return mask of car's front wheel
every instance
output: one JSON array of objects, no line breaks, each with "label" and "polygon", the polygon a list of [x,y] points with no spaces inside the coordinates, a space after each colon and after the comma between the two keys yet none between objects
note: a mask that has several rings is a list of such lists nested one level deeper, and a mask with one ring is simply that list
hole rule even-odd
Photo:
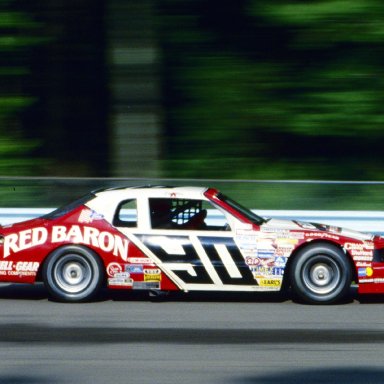
[{"label": "car's front wheel", "polygon": [[351,284],[352,276],[352,272],[350,264],[345,254],[338,248],[330,244],[314,244],[305,248],[297,254],[293,261],[290,269],[291,273],[290,275],[291,285],[293,292],[306,302],[320,304],[330,304],[342,300],[347,294]]},{"label": "car's front wheel", "polygon": [[43,277],[45,285],[48,291],[53,298],[60,301],[73,302],[80,302],[90,300],[96,296],[102,286],[104,279],[103,266],[98,256],[90,250],[80,246],[73,245],[61,247],[50,254],[43,266]]}]

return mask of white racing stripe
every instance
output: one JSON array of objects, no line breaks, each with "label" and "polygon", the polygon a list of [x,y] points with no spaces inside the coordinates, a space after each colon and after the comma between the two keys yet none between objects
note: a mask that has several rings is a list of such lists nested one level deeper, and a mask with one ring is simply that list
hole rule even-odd
[{"label": "white racing stripe", "polygon": [[190,236],[190,240],[199,256],[201,261],[210,277],[216,286],[223,286],[223,284],[215,269],[205,251],[201,243],[196,236]]},{"label": "white racing stripe", "polygon": [[242,276],[227,248],[224,244],[215,244],[214,246],[228,273],[231,278],[242,278]]}]

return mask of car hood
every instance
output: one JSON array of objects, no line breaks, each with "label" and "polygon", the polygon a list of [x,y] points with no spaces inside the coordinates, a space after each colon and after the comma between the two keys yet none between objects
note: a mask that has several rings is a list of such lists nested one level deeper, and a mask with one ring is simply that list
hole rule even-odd
[{"label": "car hood", "polygon": [[310,232],[311,231],[316,232],[327,233],[331,234],[350,238],[363,241],[366,240],[373,240],[374,235],[353,230],[335,226],[324,224],[304,222],[293,220],[287,220],[273,219],[268,219],[261,227],[263,231],[269,231],[290,230]]}]

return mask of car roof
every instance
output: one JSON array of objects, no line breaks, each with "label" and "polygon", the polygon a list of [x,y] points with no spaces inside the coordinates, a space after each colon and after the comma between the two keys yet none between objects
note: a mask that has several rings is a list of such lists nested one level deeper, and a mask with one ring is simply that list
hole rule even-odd
[{"label": "car roof", "polygon": [[198,199],[204,197],[204,192],[209,188],[198,186],[200,187],[192,186],[172,186],[150,185],[143,186],[106,188],[93,191],[93,194],[99,197],[104,196],[111,195],[120,195],[126,197],[134,197],[141,196],[163,198],[192,198]]}]

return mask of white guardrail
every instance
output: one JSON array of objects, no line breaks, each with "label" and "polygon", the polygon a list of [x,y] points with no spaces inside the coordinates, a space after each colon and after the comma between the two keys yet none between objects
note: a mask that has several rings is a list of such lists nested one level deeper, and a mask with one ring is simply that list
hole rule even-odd
[{"label": "white guardrail", "polygon": [[[254,210],[254,212],[260,216],[264,217],[282,219],[290,219],[309,222],[315,222],[357,230],[358,231],[384,235],[384,211],[327,211],[305,210]],[[6,225],[35,218],[51,212],[54,208],[0,208],[0,225]],[[211,220],[215,220],[214,216],[209,215]],[[217,220],[221,219],[219,216]]]}]

